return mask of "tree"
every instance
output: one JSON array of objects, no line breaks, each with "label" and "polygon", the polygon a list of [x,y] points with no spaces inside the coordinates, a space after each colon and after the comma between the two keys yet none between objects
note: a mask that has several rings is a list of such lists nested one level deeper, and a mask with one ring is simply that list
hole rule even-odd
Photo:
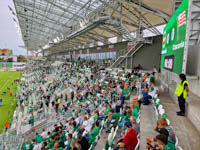
[{"label": "tree", "polygon": [[8,58],[7,62],[13,62],[13,58]]},{"label": "tree", "polygon": [[25,57],[21,55],[20,54],[17,58],[17,61],[20,62],[26,62],[27,61]]}]

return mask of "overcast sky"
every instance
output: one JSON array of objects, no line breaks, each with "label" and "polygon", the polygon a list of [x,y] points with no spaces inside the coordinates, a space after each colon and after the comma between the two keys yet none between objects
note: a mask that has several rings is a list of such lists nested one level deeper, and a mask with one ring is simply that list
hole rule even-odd
[{"label": "overcast sky", "polygon": [[21,55],[26,55],[26,50],[22,48],[19,47],[19,45],[24,45],[22,40],[18,33],[17,32],[16,24],[13,20],[12,18],[14,17],[10,11],[8,7],[9,4],[14,11],[14,7],[13,0],[0,0],[0,20],[1,18],[0,25],[0,49],[3,48],[8,48],[13,50],[14,55],[18,55],[23,54]]}]

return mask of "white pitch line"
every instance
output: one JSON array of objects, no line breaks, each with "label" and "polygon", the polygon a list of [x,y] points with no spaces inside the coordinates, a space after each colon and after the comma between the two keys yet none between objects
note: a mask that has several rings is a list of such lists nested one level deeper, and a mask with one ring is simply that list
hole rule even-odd
[{"label": "white pitch line", "polygon": [[[0,90],[1,91],[5,86],[6,85],[8,84],[6,83],[10,81],[10,79],[8,80],[7,81]],[[11,76],[13,77],[16,73],[16,72]]]}]

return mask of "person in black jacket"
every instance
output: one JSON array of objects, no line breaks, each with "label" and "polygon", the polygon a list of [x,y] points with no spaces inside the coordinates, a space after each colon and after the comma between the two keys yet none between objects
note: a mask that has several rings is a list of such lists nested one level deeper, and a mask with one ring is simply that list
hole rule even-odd
[{"label": "person in black jacket", "polygon": [[79,133],[77,134],[78,142],[81,146],[81,150],[88,150],[90,146],[86,138],[82,136],[82,133]]}]

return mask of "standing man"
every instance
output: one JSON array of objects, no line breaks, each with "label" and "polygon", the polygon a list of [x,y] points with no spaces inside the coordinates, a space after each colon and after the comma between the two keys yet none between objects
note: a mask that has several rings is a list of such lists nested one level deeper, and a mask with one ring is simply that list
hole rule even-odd
[{"label": "standing man", "polygon": [[189,89],[188,84],[188,80],[187,82],[185,74],[180,74],[179,77],[181,81],[180,82],[177,86],[175,93],[178,97],[179,106],[180,110],[181,111],[177,112],[177,115],[182,116],[186,115],[185,114],[185,101],[188,95]]},{"label": "standing man", "polygon": [[125,103],[126,104],[130,104],[130,100],[131,90],[130,90],[128,85],[126,83],[123,90],[122,89],[122,94],[121,94],[123,97],[124,101],[120,103],[123,105]]}]

